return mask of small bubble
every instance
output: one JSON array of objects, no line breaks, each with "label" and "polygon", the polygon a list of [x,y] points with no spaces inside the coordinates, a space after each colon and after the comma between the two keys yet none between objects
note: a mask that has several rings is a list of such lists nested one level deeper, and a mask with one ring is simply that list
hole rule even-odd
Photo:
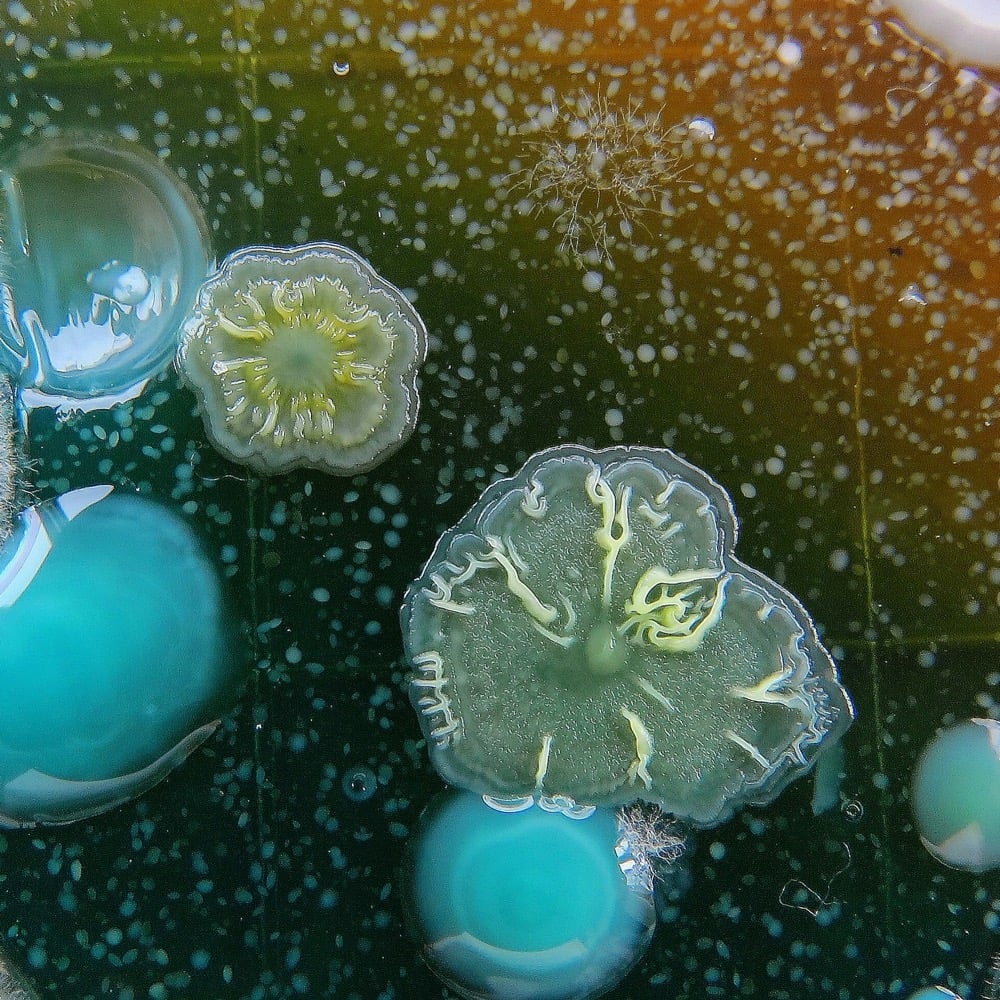
[{"label": "small bubble", "polygon": [[377,776],[369,767],[358,766],[347,769],[343,775],[342,784],[343,791],[348,798],[356,802],[366,801],[373,797],[378,787]]},{"label": "small bubble", "polygon": [[844,803],[841,808],[843,816],[850,822],[859,822],[865,813],[862,804],[857,800],[852,799]]},{"label": "small bubble", "polygon": [[705,140],[711,140],[715,138],[716,132],[716,127],[713,121],[705,117],[694,117],[688,124],[688,129],[694,138]]}]

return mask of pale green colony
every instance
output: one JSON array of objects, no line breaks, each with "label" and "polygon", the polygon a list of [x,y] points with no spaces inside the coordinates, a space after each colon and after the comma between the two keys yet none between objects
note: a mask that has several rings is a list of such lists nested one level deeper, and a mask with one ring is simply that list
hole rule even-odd
[{"label": "pale green colony", "polygon": [[330,243],[314,243],[287,249],[252,246],[232,253],[203,287],[183,331],[176,362],[196,393],[207,432],[222,454],[263,474],[275,474],[304,466],[342,475],[364,472],[385,460],[410,437],[418,416],[417,372],[427,353],[427,334],[422,320],[404,294],[375,272],[369,263],[346,247]]},{"label": "pale green colony", "polygon": [[1000,868],[1000,722],[993,719],[973,718],[948,727],[938,732],[923,750],[913,773],[911,796],[914,815],[921,841],[930,853],[945,865],[965,871],[980,873]]}]

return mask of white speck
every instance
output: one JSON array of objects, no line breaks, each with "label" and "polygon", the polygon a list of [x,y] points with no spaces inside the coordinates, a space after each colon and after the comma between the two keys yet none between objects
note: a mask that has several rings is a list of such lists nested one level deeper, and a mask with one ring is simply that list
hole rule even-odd
[{"label": "white speck", "polygon": [[320,174],[320,185],[322,193],[325,197],[335,197],[342,193],[343,189],[343,185],[335,180],[332,171],[327,168],[322,168]]},{"label": "white speck", "polygon": [[637,24],[635,6],[631,4],[624,4],[619,12],[618,23],[623,31],[630,32],[635,31]]},{"label": "white speck", "polygon": [[35,23],[34,18],[23,4],[16,0],[8,5],[8,13],[21,27],[26,27]]},{"label": "white speck", "polygon": [[777,47],[776,54],[777,58],[783,65],[791,67],[797,66],[801,64],[803,55],[802,47],[800,43],[793,39],[786,39]]},{"label": "white speck", "polygon": [[828,562],[831,569],[838,572],[846,570],[850,564],[850,556],[846,549],[841,548],[831,551]]}]

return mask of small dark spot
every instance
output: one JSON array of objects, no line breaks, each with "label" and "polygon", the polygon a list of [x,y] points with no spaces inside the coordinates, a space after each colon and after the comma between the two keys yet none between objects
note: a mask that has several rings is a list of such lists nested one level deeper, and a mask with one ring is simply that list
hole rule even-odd
[{"label": "small dark spot", "polygon": [[889,248],[889,255],[896,257],[902,257],[904,252],[902,247],[897,246],[893,246]]}]

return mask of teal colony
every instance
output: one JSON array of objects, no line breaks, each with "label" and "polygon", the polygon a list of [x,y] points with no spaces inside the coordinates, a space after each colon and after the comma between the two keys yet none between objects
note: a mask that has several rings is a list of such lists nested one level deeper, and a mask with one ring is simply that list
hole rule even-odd
[{"label": "teal colony", "polygon": [[933,856],[950,867],[980,873],[1000,867],[1000,723],[993,719],[973,718],[942,730],[925,748],[917,764],[912,781],[912,806],[921,841]]},{"label": "teal colony", "polygon": [[735,557],[737,522],[729,496],[709,476],[666,449],[622,447],[598,451],[569,444],[537,453],[516,476],[492,484],[468,513],[440,539],[422,573],[408,590],[402,611],[403,639],[414,670],[410,691],[435,765],[447,782],[499,798],[604,805],[644,800],[695,826],[716,826],[744,804],[766,804],[840,738],[854,717],[851,702],[806,610],[791,594]]},{"label": "teal colony", "polygon": [[50,406],[61,413],[105,408],[138,395],[151,378],[169,366],[176,349],[179,328],[210,265],[208,230],[199,206],[184,184],[150,153],[114,137],[87,131],[73,131],[17,147],[0,162],[0,363],[16,383],[21,411]]},{"label": "teal colony", "polygon": [[76,490],[23,512],[0,554],[0,820],[6,826],[70,822],[107,810],[149,789],[213,733],[238,694],[241,679],[230,646],[220,581],[189,526],[153,501],[96,486]]},{"label": "teal colony", "polygon": [[481,1000],[585,1000],[610,990],[644,953],[655,927],[655,911],[649,886],[626,876],[631,857],[612,811],[599,809],[585,818],[573,818],[535,806],[513,813],[499,811],[474,793],[444,793],[428,807],[410,844],[404,870],[405,903],[428,966],[461,996]]}]

